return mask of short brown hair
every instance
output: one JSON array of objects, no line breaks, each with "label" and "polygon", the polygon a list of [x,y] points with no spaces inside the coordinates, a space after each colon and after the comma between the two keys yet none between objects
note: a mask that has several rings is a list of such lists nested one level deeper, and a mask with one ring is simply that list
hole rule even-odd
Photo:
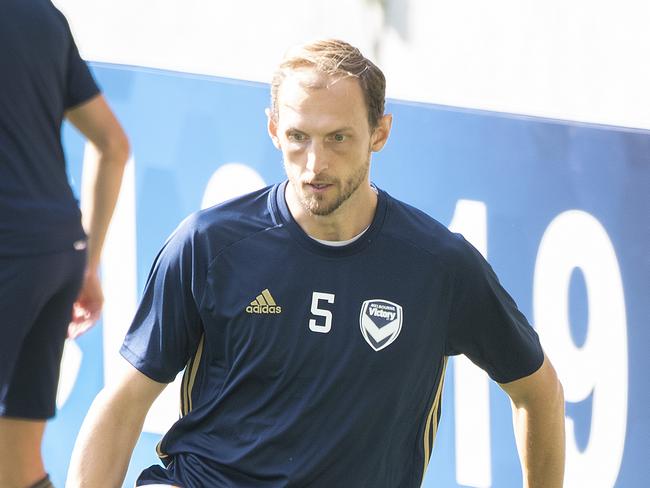
[{"label": "short brown hair", "polygon": [[362,90],[368,113],[368,121],[371,129],[375,129],[384,113],[385,97],[385,77],[381,70],[373,63],[362,55],[359,49],[344,41],[333,39],[314,41],[294,48],[287,53],[274,74],[271,85],[271,115],[274,121],[278,121],[278,97],[279,89],[288,72],[302,68],[311,68],[320,73],[334,78],[345,77],[353,77],[357,79]]}]

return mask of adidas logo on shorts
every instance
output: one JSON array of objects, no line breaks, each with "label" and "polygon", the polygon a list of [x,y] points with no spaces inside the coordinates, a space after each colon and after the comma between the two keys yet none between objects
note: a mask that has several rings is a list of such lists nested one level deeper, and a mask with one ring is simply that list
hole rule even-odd
[{"label": "adidas logo on shorts", "polygon": [[278,314],[282,312],[282,308],[278,306],[267,288],[260,293],[246,308],[246,312],[252,314]]}]

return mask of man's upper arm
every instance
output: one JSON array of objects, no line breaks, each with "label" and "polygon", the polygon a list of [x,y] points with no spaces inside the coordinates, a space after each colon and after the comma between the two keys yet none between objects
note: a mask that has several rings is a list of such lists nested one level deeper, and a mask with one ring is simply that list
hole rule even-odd
[{"label": "man's upper arm", "polygon": [[99,94],[87,101],[67,111],[65,115],[72,124],[88,139],[95,145],[100,152],[105,152],[110,151],[121,155],[124,162],[128,156],[129,148],[128,139],[121,126],[114,115],[103,95]]},{"label": "man's upper arm", "polygon": [[495,272],[479,251],[458,234],[455,243],[455,251],[451,256],[454,266],[450,305],[449,325],[446,342],[446,351],[447,355],[463,354],[485,371],[497,382],[504,383],[527,376],[539,369],[544,360],[544,356],[538,336],[516,304],[514,300],[501,284]]},{"label": "man's upper arm", "polygon": [[142,415],[146,415],[151,405],[167,385],[167,383],[158,382],[150,378],[142,373],[127,361],[124,360],[125,367],[115,383],[106,389],[106,394],[110,396],[112,401]]},{"label": "man's upper arm", "polygon": [[544,360],[541,366],[536,371],[529,375],[519,379],[506,383],[498,383],[501,387],[508,395],[517,406],[530,404],[539,401],[546,401],[556,397],[561,390],[561,385],[554,369],[548,358],[544,355]]}]

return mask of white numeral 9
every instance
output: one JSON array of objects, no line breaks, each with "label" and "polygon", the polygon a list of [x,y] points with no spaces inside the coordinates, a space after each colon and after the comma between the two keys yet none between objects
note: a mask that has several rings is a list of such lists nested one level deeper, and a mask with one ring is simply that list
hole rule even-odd
[{"label": "white numeral 9", "polygon": [[[562,381],[567,402],[581,402],[593,394],[593,402],[589,442],[583,453],[576,445],[574,423],[567,417],[567,462],[565,480],[566,486],[588,486],[594,488],[610,488],[614,486],[622,460],[626,430],[628,385],[627,325],[622,281],[615,251],[604,228],[594,217],[584,211],[572,210],[558,215],[548,227],[540,244],[535,267],[533,295],[534,321],[543,343]],[[587,289],[588,311],[588,329],[586,341],[582,347],[576,347],[570,335],[569,310],[569,288],[572,271],[577,268],[583,273]]]}]

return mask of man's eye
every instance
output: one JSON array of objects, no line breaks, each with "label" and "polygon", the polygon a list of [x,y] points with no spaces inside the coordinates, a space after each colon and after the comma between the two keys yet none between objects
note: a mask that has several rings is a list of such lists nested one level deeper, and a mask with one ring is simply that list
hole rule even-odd
[{"label": "man's eye", "polygon": [[305,140],[305,138],[304,134],[294,132],[289,134],[288,137],[289,140],[297,142],[301,142]]},{"label": "man's eye", "polygon": [[343,142],[346,140],[346,136],[343,134],[335,134],[332,136],[332,140],[336,142]]}]

